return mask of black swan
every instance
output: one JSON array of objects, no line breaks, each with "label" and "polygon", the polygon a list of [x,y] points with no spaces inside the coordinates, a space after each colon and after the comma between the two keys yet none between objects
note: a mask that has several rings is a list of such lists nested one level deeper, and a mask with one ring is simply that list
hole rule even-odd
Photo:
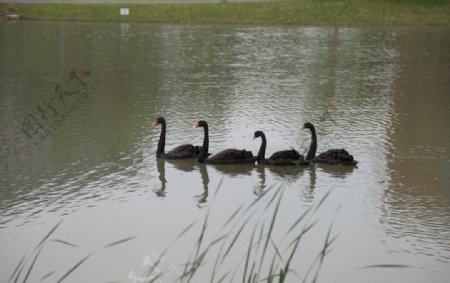
[{"label": "black swan", "polygon": [[161,131],[157,149],[156,154],[157,158],[175,159],[179,159],[190,158],[198,156],[202,148],[198,146],[194,146],[191,144],[184,144],[177,147],[166,153],[164,151],[165,147],[166,125],[165,119],[162,116],[153,121],[153,126],[161,125]]},{"label": "black swan", "polygon": [[320,163],[324,163],[338,165],[336,164],[349,165],[356,165],[359,161],[354,160],[353,156],[344,149],[331,149],[322,153],[317,156],[315,156],[317,148],[317,140],[315,128],[313,124],[308,122],[300,126],[300,130],[306,129],[310,129],[312,137],[311,140],[311,144],[305,160]]},{"label": "black swan", "polygon": [[200,154],[198,158],[198,162],[203,163],[228,164],[243,164],[254,163],[256,160],[251,151],[242,150],[234,149],[225,149],[218,153],[208,157],[209,142],[208,125],[206,121],[200,120],[193,126],[196,128],[203,127],[204,131],[204,135],[203,146],[201,149]]},{"label": "black swan", "polygon": [[299,160],[301,156],[296,150],[287,150],[279,151],[274,153],[267,159],[265,158],[265,154],[267,143],[265,135],[262,131],[257,131],[254,133],[253,140],[261,136],[262,142],[256,159],[258,164],[279,165],[295,165],[297,160]]}]

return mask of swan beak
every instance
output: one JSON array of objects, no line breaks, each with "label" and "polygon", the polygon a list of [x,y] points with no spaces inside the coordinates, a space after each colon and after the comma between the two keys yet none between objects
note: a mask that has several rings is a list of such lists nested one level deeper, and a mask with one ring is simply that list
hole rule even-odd
[{"label": "swan beak", "polygon": [[193,128],[199,128],[199,126],[197,122],[196,124],[194,124]]},{"label": "swan beak", "polygon": [[299,129],[302,130],[306,127],[305,126],[304,124],[300,126]]},{"label": "swan beak", "polygon": [[256,136],[252,136],[254,137],[251,139],[255,140],[256,138]]},{"label": "swan beak", "polygon": [[157,120],[153,120],[152,124],[153,126],[157,126],[159,124]]}]

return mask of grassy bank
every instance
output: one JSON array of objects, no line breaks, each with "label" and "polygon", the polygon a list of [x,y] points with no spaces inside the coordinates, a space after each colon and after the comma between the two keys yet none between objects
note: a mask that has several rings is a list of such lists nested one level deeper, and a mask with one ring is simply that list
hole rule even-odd
[{"label": "grassy bank", "polygon": [[[209,23],[286,24],[325,25],[429,25],[450,26],[450,0],[371,0],[282,0],[270,2],[248,3],[173,4],[140,4],[136,5],[94,4],[0,4],[1,9],[11,8],[24,19],[119,22],[122,21],[137,22]],[[119,16],[119,7],[130,7],[130,16]]]}]

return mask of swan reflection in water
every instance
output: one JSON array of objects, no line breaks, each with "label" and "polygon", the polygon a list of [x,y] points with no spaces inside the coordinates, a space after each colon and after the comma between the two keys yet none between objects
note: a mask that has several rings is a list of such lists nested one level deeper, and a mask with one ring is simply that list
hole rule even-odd
[{"label": "swan reflection in water", "polygon": [[166,175],[166,167],[165,169],[166,162],[171,164],[176,171],[188,172],[199,171],[202,181],[203,190],[201,194],[194,196],[198,207],[201,208],[207,205],[209,194],[209,186],[210,180],[207,167],[212,167],[221,174],[218,175],[227,176],[237,176],[241,175],[250,176],[255,167],[251,165],[244,165],[238,166],[214,164],[215,165],[209,165],[198,163],[191,159],[177,160],[160,159],[156,159],[157,170],[159,175],[158,177],[161,184],[161,188],[153,191],[156,196],[162,198],[166,197],[167,182]]},{"label": "swan reflection in water", "polygon": [[163,159],[157,158],[156,160],[156,164],[160,182],[161,184],[161,188],[153,191],[156,195],[158,197],[162,197],[162,198],[166,197],[167,179],[166,180],[165,163],[167,162],[171,164],[175,168],[180,171],[187,172],[191,172],[196,170],[195,165],[192,161],[194,160],[184,159]]},{"label": "swan reflection in water", "polygon": [[161,188],[158,190],[153,190],[157,197],[165,197],[166,195],[166,185],[167,181],[165,175],[165,160],[163,159],[156,159],[157,170],[159,175],[158,177],[161,183]]},{"label": "swan reflection in water", "polygon": [[284,185],[288,185],[296,183],[307,172],[309,172],[311,188],[310,191],[313,192],[315,185],[315,172],[314,167],[304,166],[293,166],[289,165],[283,166],[269,166],[259,164],[261,165],[256,166],[256,171],[260,181],[255,187],[253,191],[256,196],[259,197],[263,195],[266,191],[268,187],[266,183],[266,170],[270,172],[274,178],[275,181]]},{"label": "swan reflection in water", "polygon": [[357,169],[357,166],[340,166],[324,164],[312,164],[308,166],[275,166],[259,165],[256,167],[256,171],[259,178],[259,182],[253,189],[254,194],[259,197],[272,186],[268,185],[266,181],[266,173],[269,172],[277,183],[288,185],[295,185],[298,187],[301,198],[308,202],[314,201],[314,192],[316,187],[317,175],[324,173],[334,178],[344,179],[351,175],[353,171]]},{"label": "swan reflection in water", "polygon": [[343,179],[350,175],[351,175],[354,170],[358,169],[358,166],[354,165],[355,166],[337,165],[333,165],[321,163],[317,163],[311,168],[315,168],[317,170],[321,170],[318,172],[324,172],[330,175],[330,176]]},{"label": "swan reflection in water", "polygon": [[157,169],[159,175],[159,179],[161,183],[161,188],[157,190],[153,190],[157,197],[161,197],[162,198],[166,197],[166,193],[167,183],[165,166],[166,162],[170,163],[176,170],[184,172],[192,172],[198,169],[200,173],[202,180],[203,188],[203,192],[199,195],[194,196],[197,202],[197,206],[200,208],[204,207],[208,200],[209,190],[208,188],[210,180],[208,174],[206,166],[203,164],[195,164],[195,162],[191,162],[194,160],[177,160],[159,159],[159,157],[156,161]]},{"label": "swan reflection in water", "polygon": [[304,176],[308,175],[309,179],[303,182],[304,185],[301,194],[303,199],[311,202],[314,198],[314,194],[317,178],[316,173],[322,173],[329,174],[331,177],[344,179],[351,174],[358,166],[340,166],[324,164],[312,164],[308,166],[273,166],[260,164],[256,166],[249,164],[234,165],[214,164],[208,164],[196,163],[195,160],[178,160],[156,159],[157,170],[159,175],[158,177],[161,184],[160,189],[154,191],[157,197],[166,198],[167,181],[166,176],[165,163],[167,162],[171,164],[175,170],[186,172],[193,172],[198,170],[201,177],[203,189],[200,194],[193,196],[198,208],[202,208],[206,206],[208,202],[210,178],[208,172],[208,167],[215,170],[222,176],[229,176],[233,177],[240,176],[251,176],[255,169],[259,182],[253,187],[253,192],[256,197],[262,196],[268,189],[267,178],[267,171],[273,176],[273,180],[287,185],[296,183]]},{"label": "swan reflection in water", "polygon": [[208,173],[208,167],[213,168],[218,171],[219,171],[221,176],[234,176],[245,175],[250,176],[255,166],[249,165],[242,165],[238,166],[218,164],[208,165],[201,163],[197,164],[202,179],[203,189],[203,193],[194,197],[198,201],[197,206],[200,208],[206,206],[208,200],[209,192],[209,185],[210,181]]},{"label": "swan reflection in water", "polygon": [[257,174],[259,178],[259,183],[254,187],[253,192],[256,195],[254,196],[261,197],[265,192],[267,187],[266,182],[265,166],[257,166],[256,169]]},{"label": "swan reflection in water", "polygon": [[203,192],[199,195],[194,196],[194,199],[197,200],[197,208],[201,208],[205,207],[208,200],[209,190],[209,183],[210,181],[206,165],[204,164],[198,164],[198,168],[201,176],[203,188]]}]

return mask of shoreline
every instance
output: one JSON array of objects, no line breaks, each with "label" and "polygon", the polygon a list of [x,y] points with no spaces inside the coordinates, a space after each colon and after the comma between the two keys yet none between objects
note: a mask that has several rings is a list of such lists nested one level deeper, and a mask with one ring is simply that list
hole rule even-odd
[{"label": "shoreline", "polygon": [[[140,4],[115,3],[115,2],[96,4],[85,0],[78,3],[34,3],[30,4],[16,3],[0,3],[0,9],[5,20],[8,14],[17,14],[21,19],[36,20],[75,21],[96,22],[130,22],[153,23],[224,24],[276,24],[299,25],[339,26],[450,26],[450,1],[435,3],[418,3],[419,0],[403,1],[408,3],[391,2],[384,0],[369,1],[365,0],[320,1],[304,0],[232,2],[222,2],[182,3],[178,0],[163,3],[158,0]],[[119,12],[120,8],[129,8],[129,16],[121,16]]]}]

